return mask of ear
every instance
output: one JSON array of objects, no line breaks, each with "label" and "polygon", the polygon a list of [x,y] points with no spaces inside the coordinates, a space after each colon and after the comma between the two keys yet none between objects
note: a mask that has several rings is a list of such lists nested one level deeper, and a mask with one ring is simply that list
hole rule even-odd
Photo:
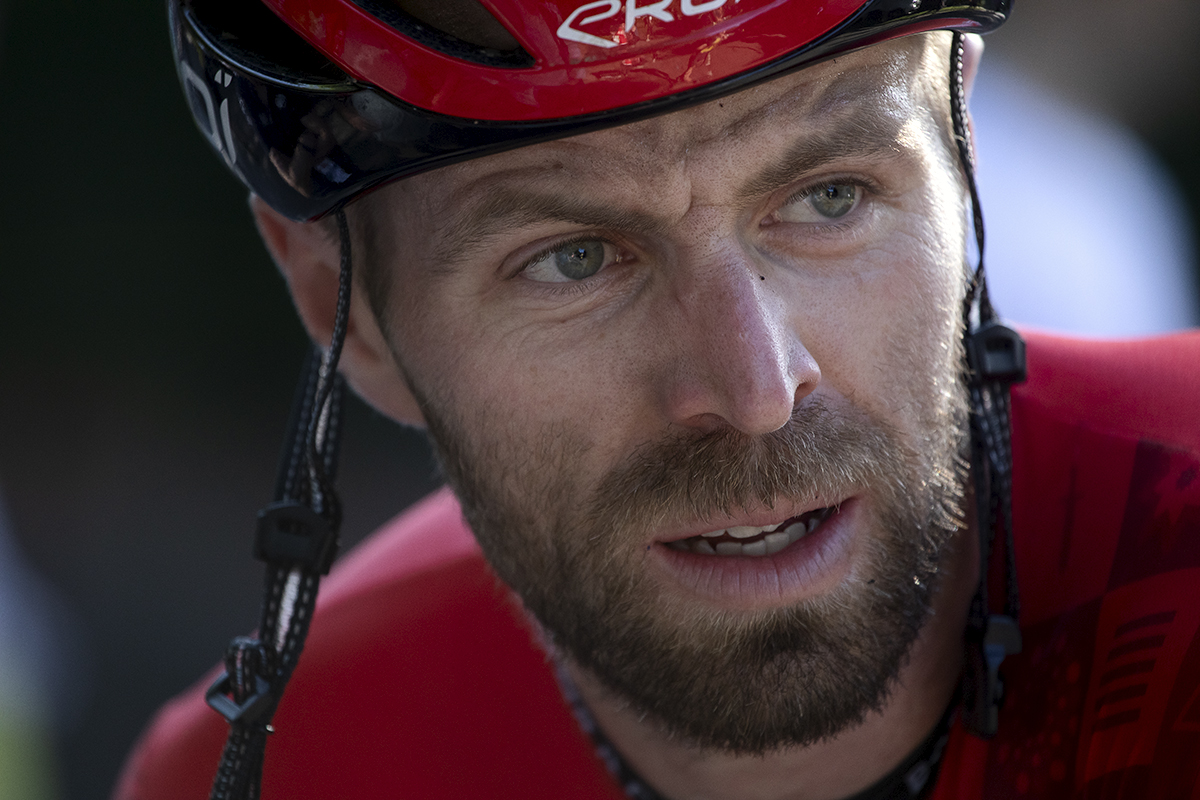
[{"label": "ear", "polygon": [[982,35],[977,34],[965,34],[963,40],[963,70],[964,90],[968,101],[972,93],[974,84],[981,62],[985,45]]},{"label": "ear", "polygon": [[[286,281],[297,311],[310,338],[324,349],[329,347],[335,317],[340,271],[340,240],[322,223],[294,221],[281,215],[256,196],[251,194],[250,205],[260,234],[269,252]],[[379,412],[401,423],[424,427],[424,421],[416,402],[403,378],[359,281],[353,281],[349,319],[339,370],[356,393]]]}]

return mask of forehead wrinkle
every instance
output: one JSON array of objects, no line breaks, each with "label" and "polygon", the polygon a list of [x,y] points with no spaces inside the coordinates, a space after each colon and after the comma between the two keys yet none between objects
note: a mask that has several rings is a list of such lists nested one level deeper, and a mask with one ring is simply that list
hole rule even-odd
[{"label": "forehead wrinkle", "polygon": [[552,192],[546,193],[505,187],[487,192],[485,199],[457,215],[439,235],[434,254],[436,262],[444,267],[458,262],[505,230],[550,222],[564,222],[592,227],[615,229],[634,234],[651,234],[665,229],[666,221],[646,212],[616,208],[608,204]]},{"label": "forehead wrinkle", "polygon": [[[840,71],[826,79],[805,75],[806,80],[788,89],[780,96],[765,103],[757,104],[713,132],[692,144],[702,144],[715,140],[748,136],[756,130],[778,124],[778,119],[793,120],[802,118],[821,119],[849,103],[865,102],[883,95],[878,68],[857,66]],[[840,59],[834,59],[822,65],[807,66],[805,70],[836,67]],[[721,101],[714,101],[695,110],[699,112]],[[780,83],[788,80],[787,76],[782,76],[773,82]]]},{"label": "forehead wrinkle", "polygon": [[[906,91],[910,57],[902,51],[879,64],[857,65],[853,63],[829,76],[808,74],[813,70],[833,70],[848,57],[843,56],[778,77],[762,87],[747,89],[720,100],[714,100],[699,106],[577,137],[572,137],[547,144],[565,149],[580,148],[586,153],[596,137],[622,137],[628,144],[618,146],[625,156],[631,157],[640,152],[648,153],[645,162],[637,164],[635,175],[645,175],[642,167],[686,161],[690,151],[730,139],[749,138],[757,131],[801,118],[819,119],[833,115],[846,105],[870,102],[891,103],[889,81],[901,81]],[[712,122],[728,115],[732,109],[721,110],[737,103],[738,99],[760,96],[790,81],[800,81],[775,97],[762,102],[751,101],[748,108],[713,130]],[[689,123],[672,128],[672,120],[685,120]],[[897,58],[906,65],[898,68]]]}]

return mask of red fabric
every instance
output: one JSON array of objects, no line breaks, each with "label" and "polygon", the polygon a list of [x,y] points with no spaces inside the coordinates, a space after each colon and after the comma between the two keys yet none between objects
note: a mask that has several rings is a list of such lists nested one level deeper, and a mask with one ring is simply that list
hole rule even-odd
[{"label": "red fabric", "polygon": [[1004,664],[1009,693],[996,740],[963,744],[972,757],[948,760],[935,800],[954,798],[1200,798],[1200,332],[1153,340],[1097,343],[1030,335],[1030,379],[1014,392],[1014,518],[1025,652]]},{"label": "red fabric", "polygon": [[[987,743],[954,728],[934,798],[1200,798],[1200,370],[1200,333],[1127,343],[1081,342],[1030,334],[1030,380],[1014,393],[1014,499],[1025,652],[1005,662],[1008,696],[997,738]],[[413,508],[348,556],[327,580],[303,658],[277,716],[266,756],[264,798],[565,798],[618,800],[621,796],[565,708],[540,650],[484,564],[451,496],[442,491]],[[133,754],[116,792],[120,800],[206,798],[227,726],[200,698],[207,679],[161,711]]]}]

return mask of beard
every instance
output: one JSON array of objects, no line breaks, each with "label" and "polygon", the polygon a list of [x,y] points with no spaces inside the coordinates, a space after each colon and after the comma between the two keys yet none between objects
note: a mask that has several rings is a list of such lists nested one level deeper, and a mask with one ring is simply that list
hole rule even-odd
[{"label": "beard", "polygon": [[[672,435],[640,447],[594,485],[572,469],[589,449],[584,436],[564,423],[531,437],[498,420],[469,427],[440,415],[417,392],[439,461],[491,566],[534,617],[553,650],[590,672],[611,694],[676,741],[738,754],[759,754],[782,747],[811,745],[861,723],[870,711],[880,711],[928,615],[941,561],[962,524],[966,402],[956,381],[954,390],[930,392],[916,433],[905,437],[850,403],[831,404],[814,395],[799,405],[786,426],[763,437],[749,437],[733,429]],[[719,609],[665,590],[644,565],[650,532],[746,509],[853,496],[866,500],[857,537],[862,558],[834,590],[789,606],[758,611]]]}]

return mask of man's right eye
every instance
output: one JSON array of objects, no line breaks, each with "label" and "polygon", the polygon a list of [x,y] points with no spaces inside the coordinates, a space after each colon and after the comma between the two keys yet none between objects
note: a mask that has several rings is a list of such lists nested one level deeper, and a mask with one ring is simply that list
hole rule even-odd
[{"label": "man's right eye", "polygon": [[620,260],[616,248],[607,242],[600,240],[579,240],[557,245],[533,258],[523,267],[522,274],[528,279],[540,282],[564,283],[584,280],[593,276],[602,269]]}]

